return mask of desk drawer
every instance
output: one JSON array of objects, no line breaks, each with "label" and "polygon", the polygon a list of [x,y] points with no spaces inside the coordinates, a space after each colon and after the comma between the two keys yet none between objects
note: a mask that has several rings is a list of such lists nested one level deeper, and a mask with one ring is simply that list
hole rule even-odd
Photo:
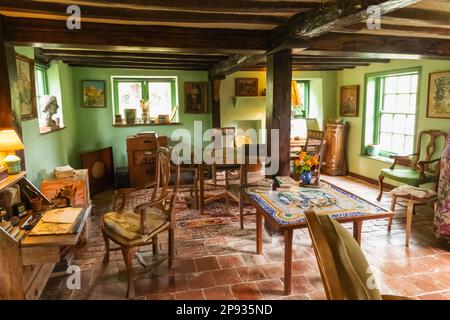
[{"label": "desk drawer", "polygon": [[35,247],[32,246],[28,247],[21,247],[22,263],[24,265],[31,265],[45,263],[56,263],[60,261],[60,248],[56,246],[37,246]]},{"label": "desk drawer", "polygon": [[25,294],[25,299],[30,300],[37,300],[40,296],[45,287],[51,273],[55,265],[54,263],[45,263],[47,264],[42,264],[32,280],[30,286],[26,289]]}]

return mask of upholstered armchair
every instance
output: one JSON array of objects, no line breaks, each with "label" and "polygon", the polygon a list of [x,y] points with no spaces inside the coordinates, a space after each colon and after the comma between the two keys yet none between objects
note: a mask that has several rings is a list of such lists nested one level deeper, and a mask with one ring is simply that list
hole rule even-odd
[{"label": "upholstered armchair", "polygon": [[[127,269],[128,281],[127,298],[134,296],[134,278],[132,266],[132,260],[139,247],[152,243],[154,251],[156,253],[157,237],[161,232],[169,231],[169,268],[172,268],[174,253],[174,220],[173,213],[175,197],[178,191],[178,185],[180,170],[179,166],[171,166],[171,151],[167,148],[160,147],[158,150],[158,155],[156,163],[156,180],[154,184],[146,185],[146,188],[153,186],[154,188],[151,196],[148,201],[137,206],[132,210],[127,210],[125,204],[127,200],[137,189],[123,189],[115,192],[115,199],[120,198],[120,204],[114,209],[115,211],[107,213],[102,217],[102,233],[104,238],[106,251],[103,261],[106,265],[109,261],[110,250],[121,250]],[[174,187],[169,191],[169,184],[171,171],[175,171]],[[120,248],[110,249],[110,240],[119,246]]]},{"label": "upholstered armchair", "polygon": [[[405,156],[395,155],[391,157],[394,161],[391,167],[382,169],[378,179],[379,183],[379,194],[376,200],[380,201],[383,193],[383,180],[386,178],[416,187],[426,183],[436,182],[438,179],[440,158],[434,158],[435,154],[440,154],[437,149],[437,142],[439,137],[441,137],[445,140],[446,136],[445,132],[436,130],[420,131],[417,146],[417,153]],[[429,139],[428,145],[422,145],[425,139]],[[404,166],[399,169],[398,166]],[[424,159],[422,156],[424,154]]]}]

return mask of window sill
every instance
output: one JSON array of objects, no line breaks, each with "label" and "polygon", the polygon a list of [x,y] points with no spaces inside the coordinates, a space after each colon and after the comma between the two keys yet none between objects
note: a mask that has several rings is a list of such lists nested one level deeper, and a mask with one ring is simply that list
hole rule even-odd
[{"label": "window sill", "polygon": [[389,158],[378,156],[372,156],[364,155],[360,155],[360,157],[368,158],[369,159],[374,160],[391,164],[393,164],[394,160]]},{"label": "window sill", "polygon": [[170,123],[149,123],[143,124],[145,123],[127,124],[113,124],[113,127],[141,127],[158,126],[177,125],[181,125],[184,123],[176,122],[172,122]]},{"label": "window sill", "polygon": [[65,127],[61,127],[56,129],[45,131],[40,131],[40,134],[43,135],[44,135],[55,132],[60,131],[67,128],[68,127],[63,126]]}]

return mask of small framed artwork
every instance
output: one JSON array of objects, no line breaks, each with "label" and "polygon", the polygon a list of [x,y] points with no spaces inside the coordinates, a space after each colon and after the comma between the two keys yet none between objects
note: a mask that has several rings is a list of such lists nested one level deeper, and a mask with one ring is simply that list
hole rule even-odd
[{"label": "small framed artwork", "polygon": [[20,116],[21,120],[28,120],[32,119],[37,118],[36,93],[35,83],[34,62],[33,60],[21,55],[16,55],[17,78],[19,94]]},{"label": "small framed artwork", "polygon": [[106,108],[106,86],[105,81],[101,80],[82,80],[82,106],[88,108]]},{"label": "small framed artwork", "polygon": [[340,92],[340,116],[351,117],[357,117],[359,112],[359,85],[352,85],[350,86],[345,86],[341,87]]},{"label": "small framed artwork", "polygon": [[235,81],[235,96],[258,96],[258,78],[236,78]]},{"label": "small framed artwork", "polygon": [[428,105],[427,106],[427,118],[450,118],[450,71],[441,72],[431,73],[429,76]]},{"label": "small framed artwork", "polygon": [[184,82],[185,108],[185,113],[208,113],[208,82]]}]

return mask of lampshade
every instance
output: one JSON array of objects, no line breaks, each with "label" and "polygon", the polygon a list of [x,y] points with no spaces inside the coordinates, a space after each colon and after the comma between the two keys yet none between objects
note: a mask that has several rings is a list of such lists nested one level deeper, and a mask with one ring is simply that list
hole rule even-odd
[{"label": "lampshade", "polygon": [[24,149],[24,146],[22,142],[17,134],[14,129],[10,129],[8,130],[0,130],[0,152],[8,152],[13,151],[20,150]]},{"label": "lampshade", "polygon": [[292,80],[291,85],[291,105],[293,106],[297,106],[301,104],[299,92],[297,82],[294,80]]}]

